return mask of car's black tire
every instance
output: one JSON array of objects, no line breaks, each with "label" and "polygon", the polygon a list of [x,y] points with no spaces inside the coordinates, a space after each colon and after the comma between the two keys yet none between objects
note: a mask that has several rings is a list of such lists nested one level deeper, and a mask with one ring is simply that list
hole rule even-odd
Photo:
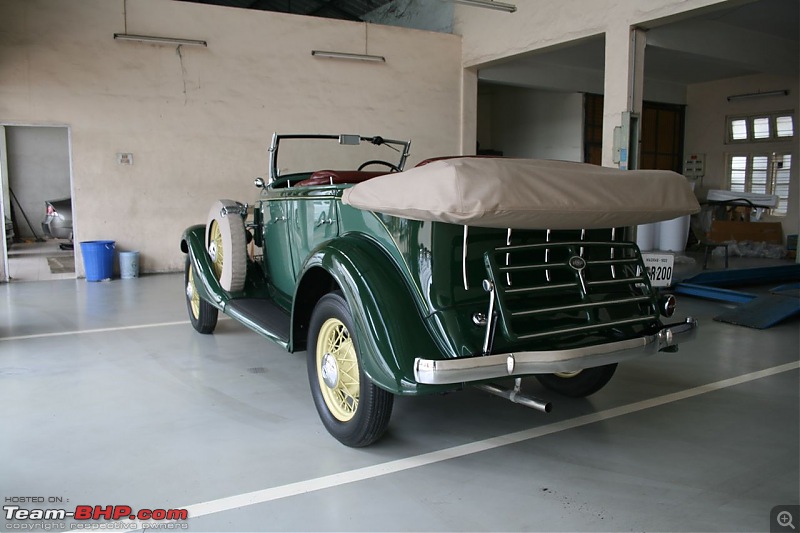
[{"label": "car's black tire", "polygon": [[570,397],[585,397],[597,392],[607,384],[614,374],[618,364],[612,364],[593,368],[584,369],[574,373],[550,374],[540,374],[535,376],[540,383],[547,388],[562,395]]},{"label": "car's black tire", "polygon": [[330,434],[343,444],[352,447],[365,447],[377,441],[384,433],[388,426],[392,411],[394,395],[376,386],[363,371],[356,340],[351,334],[354,330],[351,311],[344,297],[338,291],[323,296],[315,306],[310,320],[307,361],[308,378],[314,403],[323,424]]},{"label": "car's black tire", "polygon": [[244,286],[247,266],[246,233],[242,217],[237,214],[224,214],[226,208],[237,209],[241,206],[236,202],[231,200],[218,200],[211,206],[206,227],[205,243],[217,278],[222,288],[230,292],[240,291]]},{"label": "car's black tire", "polygon": [[196,289],[194,278],[194,270],[187,254],[185,261],[185,277],[184,290],[186,298],[187,308],[191,323],[194,329],[200,333],[205,334],[209,334],[213,332],[216,326],[218,318],[218,309],[200,297]]}]

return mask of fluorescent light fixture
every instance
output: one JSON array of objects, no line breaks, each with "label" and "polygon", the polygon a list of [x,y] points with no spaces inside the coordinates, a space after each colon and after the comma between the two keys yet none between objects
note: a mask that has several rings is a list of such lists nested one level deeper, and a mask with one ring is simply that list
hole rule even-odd
[{"label": "fluorescent light fixture", "polygon": [[338,52],[330,51],[312,50],[311,55],[316,57],[353,60],[377,62],[385,62],[386,60],[384,56]]},{"label": "fluorescent light fixture", "polygon": [[512,13],[517,9],[515,5],[489,0],[452,0],[453,2],[470,6],[487,8]]},{"label": "fluorescent light fixture", "polygon": [[114,40],[124,40],[159,44],[178,45],[195,45],[207,47],[207,42],[203,40],[186,39],[178,38],[163,37],[140,35],[120,33],[114,33]]},{"label": "fluorescent light fixture", "polygon": [[776,90],[770,91],[749,93],[736,95],[727,96],[727,100],[730,101],[753,98],[765,97],[778,96],[786,96],[790,93],[788,89],[786,90]]}]

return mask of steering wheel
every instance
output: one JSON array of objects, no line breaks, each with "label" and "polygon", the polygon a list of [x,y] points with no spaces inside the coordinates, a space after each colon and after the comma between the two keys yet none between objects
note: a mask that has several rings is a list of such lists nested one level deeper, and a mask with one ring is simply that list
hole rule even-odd
[{"label": "steering wheel", "polygon": [[382,165],[390,168],[392,172],[401,172],[401,169],[397,166],[389,162],[381,160],[370,160],[363,163],[359,166],[357,170],[360,171],[367,166],[375,164]]}]

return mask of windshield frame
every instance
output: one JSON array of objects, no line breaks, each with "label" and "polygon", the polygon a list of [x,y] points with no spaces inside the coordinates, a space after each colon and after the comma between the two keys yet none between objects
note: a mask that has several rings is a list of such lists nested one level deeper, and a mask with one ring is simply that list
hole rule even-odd
[{"label": "windshield frame", "polygon": [[366,136],[346,134],[278,134],[277,132],[273,134],[269,150],[268,184],[271,184],[280,178],[277,161],[280,143],[284,140],[311,139],[326,139],[335,140],[342,144],[352,144],[349,142],[357,138],[360,142],[366,142],[378,145],[391,145],[395,146],[400,154],[400,160],[397,166],[402,172],[410,152],[411,141],[407,141],[388,139],[378,136]]}]

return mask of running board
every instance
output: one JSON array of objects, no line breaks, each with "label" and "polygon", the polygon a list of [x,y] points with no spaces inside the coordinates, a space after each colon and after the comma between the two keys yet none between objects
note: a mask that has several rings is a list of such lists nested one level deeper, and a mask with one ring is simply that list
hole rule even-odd
[{"label": "running board", "polygon": [[291,321],[290,316],[270,299],[250,298],[236,298],[228,301],[223,310],[224,313],[236,319],[244,325],[284,347],[288,348]]},{"label": "running board", "polygon": [[525,395],[520,392],[522,378],[515,378],[515,385],[513,389],[506,388],[495,384],[488,384],[474,385],[475,388],[506,399],[518,404],[538,410],[545,413],[551,412],[553,403],[544,401],[534,397]]}]

